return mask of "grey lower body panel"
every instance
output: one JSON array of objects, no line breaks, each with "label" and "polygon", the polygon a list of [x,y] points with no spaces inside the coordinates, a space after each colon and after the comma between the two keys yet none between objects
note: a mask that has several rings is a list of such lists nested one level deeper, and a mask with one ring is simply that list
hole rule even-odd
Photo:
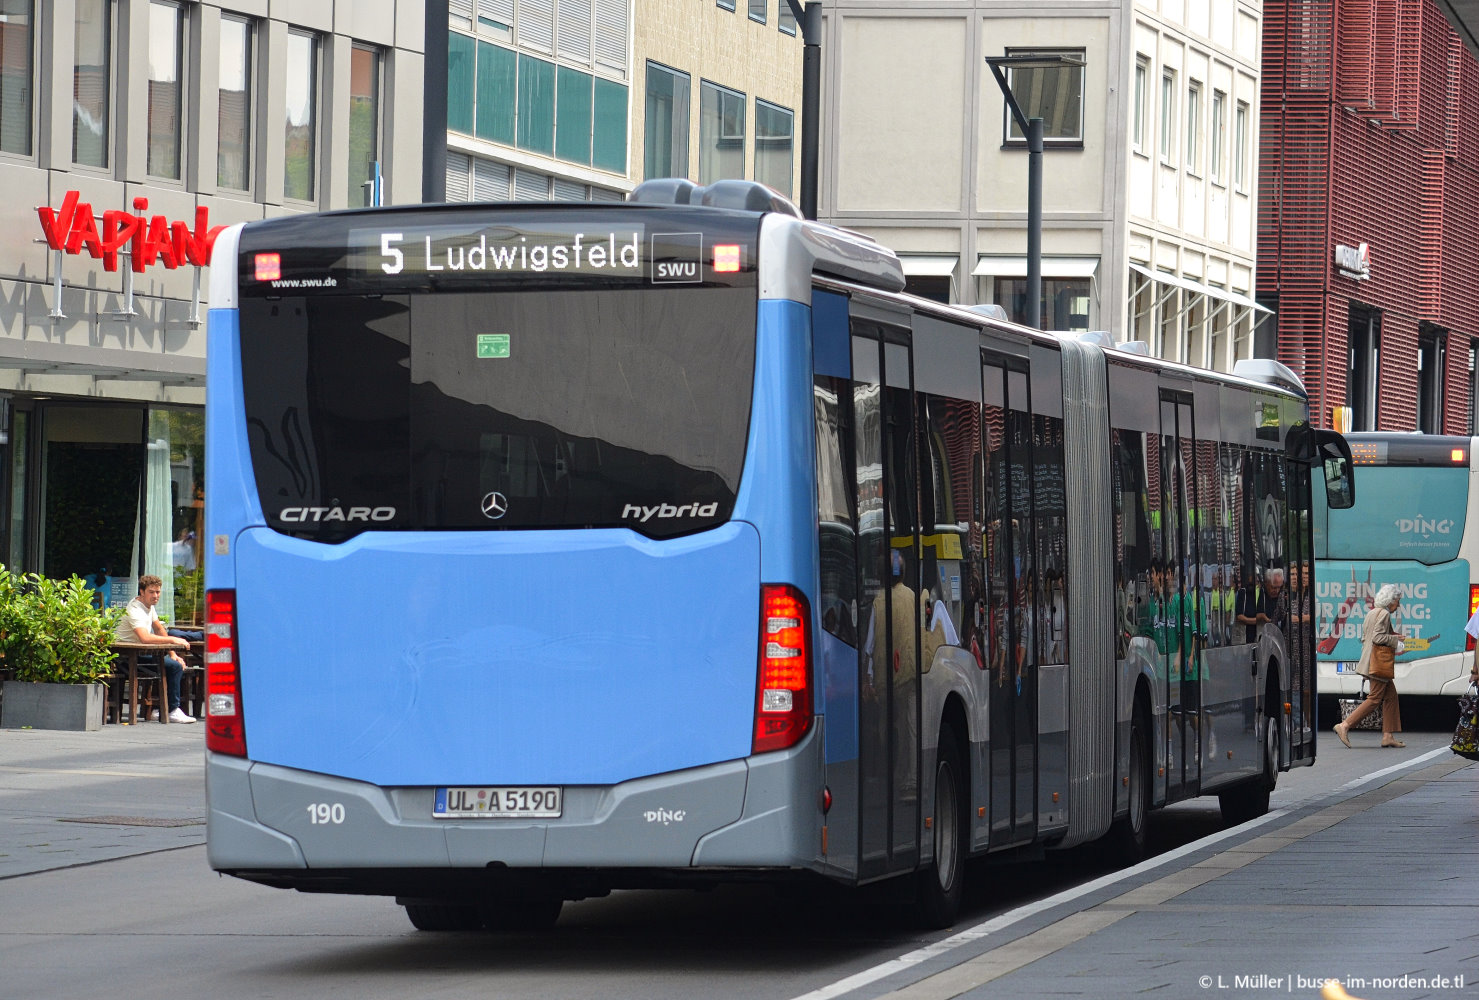
[{"label": "grey lower body panel", "polygon": [[391,788],[215,754],[207,755],[208,857],[213,869],[271,884],[323,891],[405,893],[404,880],[437,883],[437,870],[465,879],[471,872],[493,873],[528,880],[544,873],[583,872],[582,883],[600,883],[600,872],[621,873],[612,883],[664,885],[681,878],[750,869],[775,872],[822,872],[821,839],[822,815],[817,793],[822,741],[815,730],[791,750],[637,779],[610,786],[565,787],[562,816],[555,819],[434,819],[433,787]]}]

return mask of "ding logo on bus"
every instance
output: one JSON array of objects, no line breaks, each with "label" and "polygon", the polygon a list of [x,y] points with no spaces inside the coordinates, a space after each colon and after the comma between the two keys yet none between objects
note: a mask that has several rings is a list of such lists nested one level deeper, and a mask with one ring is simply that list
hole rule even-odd
[{"label": "ding logo on bus", "polygon": [[1402,534],[1418,534],[1425,538],[1430,537],[1434,534],[1449,534],[1455,522],[1450,519],[1429,519],[1419,515],[1412,518],[1404,518],[1398,519],[1393,522],[1398,532]]}]

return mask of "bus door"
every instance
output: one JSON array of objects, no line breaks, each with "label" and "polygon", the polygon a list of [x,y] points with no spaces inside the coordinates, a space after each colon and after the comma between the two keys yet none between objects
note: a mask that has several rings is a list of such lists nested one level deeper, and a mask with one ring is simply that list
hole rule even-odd
[{"label": "bus door", "polygon": [[907,327],[861,318],[856,300],[853,304],[854,407],[859,530],[858,548],[860,633],[863,637],[859,659],[860,875],[866,879],[913,868],[918,864],[919,796],[919,574],[914,437],[914,412]]},{"label": "bus door", "polygon": [[1166,503],[1162,523],[1165,558],[1161,609],[1163,642],[1159,645],[1168,707],[1166,784],[1168,800],[1196,795],[1200,788],[1201,743],[1201,682],[1203,658],[1201,654],[1201,609],[1198,597],[1200,570],[1195,524],[1197,505],[1195,486],[1197,479],[1195,438],[1190,395],[1163,391],[1161,402],[1161,476]]},{"label": "bus door", "polygon": [[986,552],[989,662],[990,842],[993,848],[1032,840],[1036,829],[1037,644],[1033,640],[1035,625],[1032,471],[1032,436],[1026,364],[989,357],[983,367],[983,420],[987,461],[987,499]]},{"label": "bus door", "polygon": [[1287,493],[1285,553],[1288,567],[1285,584],[1289,610],[1286,616],[1285,634],[1289,663],[1291,713],[1287,718],[1290,735],[1290,762],[1313,762],[1315,755],[1315,688],[1313,592],[1312,567],[1312,465],[1314,450],[1313,435],[1309,432],[1297,433],[1292,429],[1286,442],[1286,471]]}]

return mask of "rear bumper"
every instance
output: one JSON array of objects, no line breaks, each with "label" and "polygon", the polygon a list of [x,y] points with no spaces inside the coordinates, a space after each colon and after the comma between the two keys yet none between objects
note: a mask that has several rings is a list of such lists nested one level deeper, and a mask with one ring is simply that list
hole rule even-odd
[{"label": "rear bumper", "polygon": [[[432,818],[433,787],[388,788],[216,754],[207,755],[208,857],[213,869],[267,883],[319,891],[404,893],[395,872],[480,871],[525,873],[584,871],[595,882],[599,872],[622,873],[619,884],[670,884],[674,878],[737,869],[821,870],[821,810],[817,791],[822,779],[820,725],[815,725],[800,745],[788,750],[605,786],[566,787],[562,818],[551,820],[437,820]],[[316,823],[321,804],[343,822]]]},{"label": "rear bumper", "polygon": [[[1463,652],[1407,661],[1398,659],[1395,666],[1395,684],[1402,695],[1462,695],[1468,688],[1473,652]],[[1354,670],[1355,661],[1345,661],[1343,670],[1337,671],[1337,662],[1322,660],[1317,665],[1319,694],[1354,696],[1360,691],[1362,679]]]}]

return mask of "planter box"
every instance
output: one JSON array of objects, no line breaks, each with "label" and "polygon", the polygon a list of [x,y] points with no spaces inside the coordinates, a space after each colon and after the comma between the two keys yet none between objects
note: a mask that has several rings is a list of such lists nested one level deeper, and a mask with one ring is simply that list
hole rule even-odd
[{"label": "planter box", "polygon": [[88,731],[101,729],[106,687],[102,684],[59,684],[7,681],[3,684],[3,700],[0,704],[0,728],[27,728],[57,730]]}]

